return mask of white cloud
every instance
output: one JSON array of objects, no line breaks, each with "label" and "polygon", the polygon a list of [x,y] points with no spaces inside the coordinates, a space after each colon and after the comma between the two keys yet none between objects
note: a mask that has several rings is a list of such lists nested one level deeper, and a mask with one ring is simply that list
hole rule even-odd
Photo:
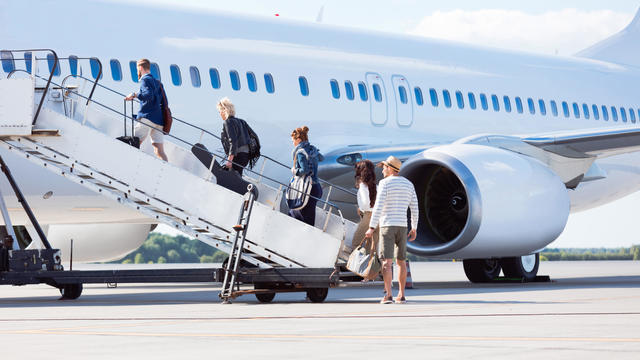
[{"label": "white cloud", "polygon": [[617,12],[609,10],[586,11],[574,9],[567,9],[536,14],[529,14],[515,10],[488,9],[473,11],[458,10],[448,11],[437,11],[423,19],[410,33],[417,35],[489,46],[552,54],[571,55],[623,29],[631,20],[634,14]]}]

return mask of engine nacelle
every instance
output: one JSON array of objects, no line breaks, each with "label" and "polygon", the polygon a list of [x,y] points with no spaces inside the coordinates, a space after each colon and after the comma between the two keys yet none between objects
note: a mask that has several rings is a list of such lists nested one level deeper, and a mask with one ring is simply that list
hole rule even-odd
[{"label": "engine nacelle", "polygon": [[430,149],[412,157],[403,164],[401,174],[414,183],[419,202],[420,216],[417,240],[408,243],[408,251],[420,255],[445,258],[488,258],[526,255],[543,248],[558,237],[565,227],[570,209],[570,202],[567,190],[560,178],[543,164],[535,159],[506,150],[481,145],[453,144]]}]

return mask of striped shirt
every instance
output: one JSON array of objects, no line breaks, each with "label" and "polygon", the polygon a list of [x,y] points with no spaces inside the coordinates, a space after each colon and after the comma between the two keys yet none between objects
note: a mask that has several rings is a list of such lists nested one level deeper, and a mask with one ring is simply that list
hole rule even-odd
[{"label": "striped shirt", "polygon": [[391,175],[385,178],[379,182],[378,191],[371,218],[370,223],[371,228],[391,226],[407,226],[407,209],[411,209],[411,229],[417,229],[418,217],[418,202],[414,187],[412,183],[404,177]]}]

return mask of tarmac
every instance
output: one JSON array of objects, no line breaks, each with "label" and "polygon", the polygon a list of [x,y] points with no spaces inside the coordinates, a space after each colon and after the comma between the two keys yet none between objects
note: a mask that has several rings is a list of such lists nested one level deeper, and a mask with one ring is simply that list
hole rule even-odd
[{"label": "tarmac", "polygon": [[539,275],[550,275],[553,282],[527,283],[472,284],[467,282],[460,262],[411,263],[414,289],[407,290],[407,304],[378,304],[383,292],[380,285],[331,289],[326,302],[318,304],[306,302],[304,293],[278,294],[272,304],[261,304],[251,295],[239,297],[230,305],[219,304],[218,293],[220,284],[122,284],[113,289],[103,285],[87,285],[78,300],[60,301],[58,290],[45,285],[0,288],[0,354],[3,359],[112,359],[116,358],[161,359],[229,358],[238,359],[368,359],[388,357],[431,359],[542,359],[591,359],[607,357],[618,359],[639,359],[640,349],[640,261],[591,261],[587,262],[542,262]]}]

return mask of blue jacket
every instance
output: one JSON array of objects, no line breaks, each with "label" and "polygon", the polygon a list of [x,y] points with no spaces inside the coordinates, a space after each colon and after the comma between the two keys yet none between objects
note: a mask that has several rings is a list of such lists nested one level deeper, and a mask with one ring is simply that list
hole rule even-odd
[{"label": "blue jacket", "polygon": [[304,141],[297,145],[293,152],[294,165],[293,170],[294,175],[299,176],[306,174],[311,174],[313,183],[318,183],[318,179],[317,175],[318,171],[318,162],[323,160],[324,158],[317,148],[309,143],[308,141]]},{"label": "blue jacket", "polygon": [[162,115],[160,87],[157,81],[153,78],[151,74],[145,74],[140,80],[140,90],[136,97],[140,100],[140,108],[137,115],[137,119],[145,118],[158,125],[164,125],[164,120]]}]

